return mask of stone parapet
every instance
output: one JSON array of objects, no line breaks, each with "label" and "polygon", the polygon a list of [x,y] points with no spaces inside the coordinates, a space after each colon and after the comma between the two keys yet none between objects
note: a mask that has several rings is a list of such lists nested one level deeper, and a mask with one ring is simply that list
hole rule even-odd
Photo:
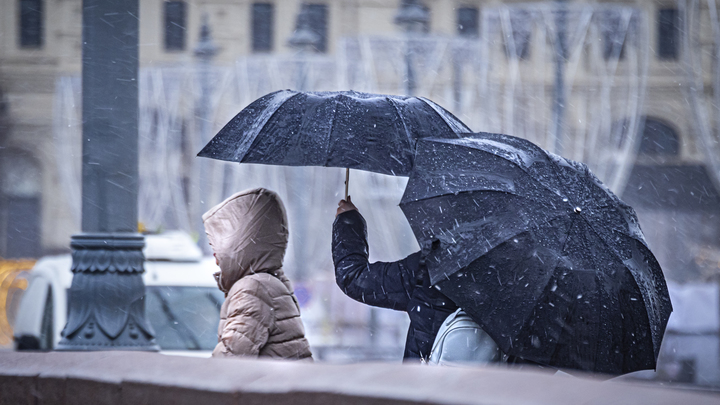
[{"label": "stone parapet", "polygon": [[532,404],[574,405],[579,404],[720,404],[720,395],[666,388],[644,384],[601,380],[594,377],[568,377],[540,371],[511,370],[497,367],[473,368],[371,363],[340,365],[284,361],[241,359],[206,359],[137,352],[62,352],[40,353],[0,352],[0,404],[71,404],[84,403],[116,405],[165,404],[350,404],[364,405],[387,404],[493,404],[497,405]]}]

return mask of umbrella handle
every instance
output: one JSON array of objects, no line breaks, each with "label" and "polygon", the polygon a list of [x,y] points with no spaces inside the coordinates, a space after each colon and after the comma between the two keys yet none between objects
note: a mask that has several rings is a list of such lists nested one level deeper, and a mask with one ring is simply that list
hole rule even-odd
[{"label": "umbrella handle", "polygon": [[347,201],[348,197],[349,178],[349,168],[346,168],[346,172],[345,189],[345,201]]}]

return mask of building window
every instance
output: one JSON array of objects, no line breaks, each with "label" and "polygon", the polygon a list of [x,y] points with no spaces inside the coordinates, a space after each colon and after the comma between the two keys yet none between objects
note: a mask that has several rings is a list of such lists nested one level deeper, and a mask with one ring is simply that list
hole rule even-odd
[{"label": "building window", "polygon": [[457,9],[457,31],[460,36],[475,37],[479,36],[479,10],[475,7],[462,7]]},{"label": "building window", "polygon": [[678,10],[673,8],[674,9],[660,9],[658,12],[658,41],[657,50],[659,59],[664,60],[678,60],[679,38],[679,17]]},{"label": "building window", "polygon": [[174,51],[184,50],[186,41],[186,5],[184,1],[166,1],[164,4],[164,13],[165,31],[164,44],[165,50]]},{"label": "building window", "polygon": [[40,48],[43,44],[43,7],[42,0],[19,0],[20,20],[19,28],[20,40],[20,48]]},{"label": "building window", "polygon": [[673,129],[667,125],[655,119],[647,118],[644,127],[638,153],[642,155],[663,156],[675,156],[679,155],[680,149],[679,137]]},{"label": "building window", "polygon": [[431,17],[430,19],[431,11],[428,5],[421,5],[424,11],[424,13],[427,17],[427,20],[423,22],[422,30],[421,32],[426,34],[430,33],[430,23]]},{"label": "building window", "polygon": [[273,8],[273,4],[265,3],[254,3],[252,6],[252,48],[253,52],[267,52],[272,51],[273,39],[273,29],[274,21],[273,16],[274,12]]},{"label": "building window", "polygon": [[42,174],[39,163],[24,151],[4,149],[0,156],[0,257],[11,258],[26,258],[39,257],[41,253],[41,198],[42,186],[41,182]]},{"label": "building window", "polygon": [[318,42],[317,51],[320,52],[327,52],[327,31],[328,9],[327,5],[323,4],[308,4],[304,5],[308,10],[310,26],[313,31],[318,35],[320,39]]}]

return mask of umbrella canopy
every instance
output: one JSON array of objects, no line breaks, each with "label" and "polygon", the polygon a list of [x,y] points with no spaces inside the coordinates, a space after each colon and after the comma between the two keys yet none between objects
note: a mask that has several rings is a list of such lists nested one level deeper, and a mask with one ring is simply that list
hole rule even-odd
[{"label": "umbrella canopy", "polygon": [[302,92],[283,90],[263,96],[249,105],[233,118],[202,150],[197,156],[229,161],[292,166],[322,166],[352,168],[393,175],[408,175],[412,167],[417,139],[429,137],[444,138],[459,138],[458,132],[471,132],[461,121],[440,106],[425,98],[361,93],[352,91],[338,92]]},{"label": "umbrella canopy", "polygon": [[470,314],[496,342],[505,353],[550,366],[616,374],[655,368],[661,342],[672,308],[661,268],[646,244],[635,213],[596,178],[585,165],[549,153],[528,141],[510,136],[482,133],[455,140],[430,139],[419,141],[414,170],[410,177],[401,205],[419,242],[431,247],[426,260],[433,284]]}]

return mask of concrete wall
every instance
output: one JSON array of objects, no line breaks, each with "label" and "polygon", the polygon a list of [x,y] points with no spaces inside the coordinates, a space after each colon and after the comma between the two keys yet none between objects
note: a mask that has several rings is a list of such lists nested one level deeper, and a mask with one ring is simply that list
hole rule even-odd
[{"label": "concrete wall", "polygon": [[0,404],[70,404],[81,403],[104,404],[196,404],[201,403],[224,404],[424,404],[568,404],[716,404],[720,402],[720,395],[685,391],[624,382],[606,382],[586,377],[555,376],[545,372],[489,368],[460,368],[380,363],[370,364],[334,365],[265,360],[207,359],[167,356],[154,353],[118,352],[62,353],[26,353],[4,352],[0,354]]}]

